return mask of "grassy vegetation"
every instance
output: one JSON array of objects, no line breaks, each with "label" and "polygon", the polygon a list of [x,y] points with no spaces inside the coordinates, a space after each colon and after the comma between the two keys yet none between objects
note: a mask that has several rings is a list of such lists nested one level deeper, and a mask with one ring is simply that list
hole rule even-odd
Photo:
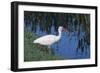
[{"label": "grassy vegetation", "polygon": [[45,47],[47,46],[42,46],[38,44],[34,44],[32,43],[34,39],[35,41],[36,37],[37,39],[38,37],[30,32],[26,31],[24,31],[24,59],[25,63],[27,61],[39,61],[52,60],[57,60],[61,59],[61,58],[54,55],[54,54],[48,52],[52,49]]}]

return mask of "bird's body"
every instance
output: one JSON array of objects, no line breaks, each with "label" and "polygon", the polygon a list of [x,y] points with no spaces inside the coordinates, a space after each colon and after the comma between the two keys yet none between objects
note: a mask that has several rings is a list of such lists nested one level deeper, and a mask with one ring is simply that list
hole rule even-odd
[{"label": "bird's body", "polygon": [[33,41],[33,43],[37,43],[41,45],[45,45],[49,47],[53,44],[59,41],[61,37],[61,34],[63,27],[60,26],[58,29],[58,33],[60,34],[56,35],[46,35],[39,38]]},{"label": "bird's body", "polygon": [[45,35],[47,36],[43,36],[35,40],[34,43],[37,43],[41,45],[51,45],[58,41],[60,39],[56,37],[58,36],[52,35]]}]

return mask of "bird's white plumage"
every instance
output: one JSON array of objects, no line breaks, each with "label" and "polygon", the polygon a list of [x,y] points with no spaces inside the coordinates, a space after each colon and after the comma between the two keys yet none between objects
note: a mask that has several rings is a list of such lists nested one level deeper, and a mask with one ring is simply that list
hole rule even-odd
[{"label": "bird's white plumage", "polygon": [[38,43],[42,45],[52,45],[53,42],[54,44],[57,40],[56,37],[58,36],[52,35],[45,35],[47,36],[43,36],[35,40],[34,43]]}]

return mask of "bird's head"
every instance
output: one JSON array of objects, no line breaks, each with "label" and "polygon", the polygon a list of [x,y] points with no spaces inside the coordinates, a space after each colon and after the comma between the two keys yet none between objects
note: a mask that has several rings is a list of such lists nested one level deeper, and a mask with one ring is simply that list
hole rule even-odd
[{"label": "bird's head", "polygon": [[59,26],[58,31],[63,31],[67,32],[67,29],[62,26]]}]

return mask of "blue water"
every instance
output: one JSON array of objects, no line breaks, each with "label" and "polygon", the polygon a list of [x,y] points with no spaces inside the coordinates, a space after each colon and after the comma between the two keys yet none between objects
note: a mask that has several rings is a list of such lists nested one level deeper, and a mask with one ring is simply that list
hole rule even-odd
[{"label": "blue water", "polygon": [[[88,47],[89,48],[84,48],[84,52],[81,52],[80,49],[77,53],[76,50],[76,49],[78,45],[78,40],[79,40],[77,36],[77,31],[75,32],[71,32],[69,37],[69,33],[67,32],[62,32],[62,35],[60,41],[59,41],[51,46],[52,50],[54,54],[54,55],[59,56],[65,59],[83,59],[90,58],[90,48]],[[45,32],[40,30],[40,26],[38,25],[37,25],[35,34],[39,36],[40,37],[45,35],[49,35]],[[51,29],[51,34],[56,35],[56,33],[54,29],[54,26],[52,26]],[[81,38],[85,35],[84,32],[81,32],[80,36]],[[27,27],[31,32],[30,28],[32,27],[30,26],[28,27]]]}]

